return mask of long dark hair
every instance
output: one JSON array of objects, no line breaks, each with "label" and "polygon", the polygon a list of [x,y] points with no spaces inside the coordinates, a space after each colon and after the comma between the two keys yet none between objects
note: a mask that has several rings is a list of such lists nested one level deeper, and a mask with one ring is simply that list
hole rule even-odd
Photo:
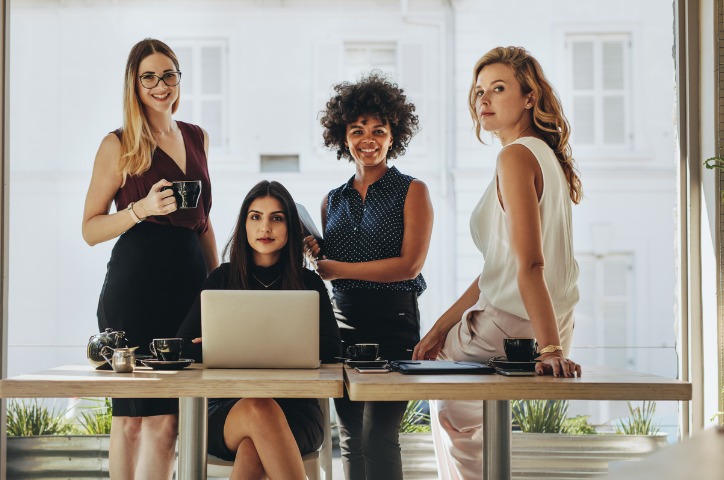
[{"label": "long dark hair", "polygon": [[304,289],[303,276],[303,267],[304,261],[302,228],[295,202],[286,188],[280,182],[264,180],[255,185],[246,196],[242,203],[237,222],[232,235],[225,247],[223,253],[224,258],[228,256],[231,267],[231,288],[236,289],[250,289],[249,280],[253,251],[248,242],[246,230],[246,221],[250,206],[255,199],[267,197],[273,197],[281,203],[287,224],[287,243],[282,249],[279,261],[282,268],[281,281],[280,285],[282,290],[299,290]]}]

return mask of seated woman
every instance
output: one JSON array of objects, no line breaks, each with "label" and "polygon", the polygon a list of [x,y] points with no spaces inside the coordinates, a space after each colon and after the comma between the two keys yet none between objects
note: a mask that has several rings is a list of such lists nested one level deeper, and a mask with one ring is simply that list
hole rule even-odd
[{"label": "seated woman", "polygon": [[[302,227],[294,201],[284,186],[277,182],[262,181],[251,189],[242,204],[235,230],[224,251],[224,258],[228,253],[229,263],[224,263],[211,273],[203,289],[240,289],[315,290],[319,292],[320,308],[320,360],[331,364],[340,353],[341,340],[326,287],[317,274],[303,267]],[[316,399],[278,399],[256,398],[230,399],[209,399],[208,410],[208,450],[212,455],[235,462],[230,479],[258,479],[262,478],[305,479],[302,456],[318,449],[323,440],[323,419],[321,410]],[[201,344],[200,302],[198,297],[178,332],[178,336],[185,339],[184,356],[200,360]]]}]

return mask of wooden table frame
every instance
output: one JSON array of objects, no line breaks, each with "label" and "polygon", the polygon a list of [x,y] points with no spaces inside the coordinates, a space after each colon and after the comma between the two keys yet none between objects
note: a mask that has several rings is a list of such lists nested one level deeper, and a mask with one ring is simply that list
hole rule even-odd
[{"label": "wooden table frame", "polygon": [[146,367],[138,368],[132,373],[120,374],[110,371],[97,371],[88,366],[69,365],[35,373],[0,380],[0,398],[56,398],[89,396],[94,397],[141,398],[180,398],[179,425],[179,480],[206,480],[207,434],[207,398],[337,398],[343,396],[343,378],[341,365],[324,365],[318,369],[249,369],[239,370],[205,369],[197,365],[178,371],[155,371]]},{"label": "wooden table frame", "polygon": [[584,366],[583,376],[579,378],[555,378],[551,376],[515,377],[506,377],[498,375],[404,375],[397,373],[382,375],[363,375],[349,368],[344,369],[346,387],[351,400],[370,401],[398,401],[422,399],[459,400],[483,400],[483,480],[503,480],[511,478],[511,421],[510,400],[516,399],[527,400],[537,399],[556,400],[655,400],[690,401],[692,396],[692,387],[690,383],[631,371],[602,367]]}]

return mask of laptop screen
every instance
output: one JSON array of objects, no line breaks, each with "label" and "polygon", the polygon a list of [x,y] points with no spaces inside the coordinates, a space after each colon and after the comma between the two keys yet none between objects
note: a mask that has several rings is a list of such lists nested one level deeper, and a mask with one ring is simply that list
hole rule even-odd
[{"label": "laptop screen", "polygon": [[203,290],[201,294],[201,316],[203,365],[207,368],[318,368],[320,364],[319,355],[319,292],[306,290]]}]

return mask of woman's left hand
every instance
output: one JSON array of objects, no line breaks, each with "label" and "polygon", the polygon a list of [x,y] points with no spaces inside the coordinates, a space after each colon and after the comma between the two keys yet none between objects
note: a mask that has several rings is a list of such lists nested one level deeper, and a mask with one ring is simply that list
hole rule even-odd
[{"label": "woman's left hand", "polygon": [[572,360],[565,358],[559,353],[546,353],[537,358],[538,361],[535,368],[537,374],[542,375],[551,374],[555,377],[580,377],[582,374],[581,366]]},{"label": "woman's left hand", "polygon": [[317,260],[317,272],[322,279],[328,281],[335,280],[340,278],[344,278],[339,273],[337,268],[341,262],[326,259],[324,256]]},{"label": "woman's left hand", "polygon": [[191,340],[191,343],[196,344],[202,343],[202,337],[198,337]]}]

